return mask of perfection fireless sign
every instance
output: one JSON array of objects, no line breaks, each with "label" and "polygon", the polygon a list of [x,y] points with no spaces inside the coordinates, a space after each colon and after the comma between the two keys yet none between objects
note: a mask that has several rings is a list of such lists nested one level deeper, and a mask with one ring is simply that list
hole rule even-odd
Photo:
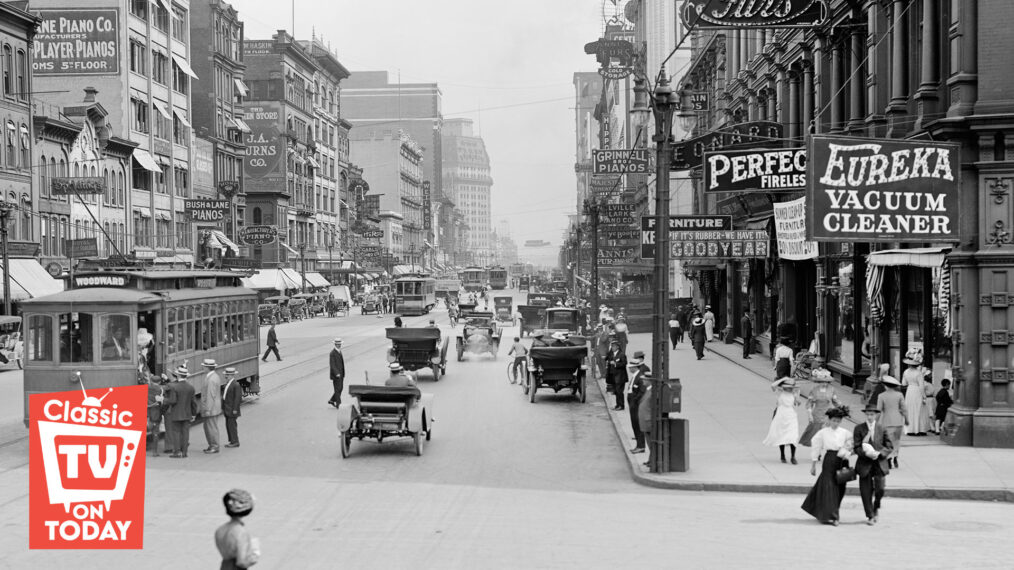
[{"label": "perfection fireless sign", "polygon": [[957,241],[958,197],[960,186],[959,145],[925,141],[909,141],[890,139],[863,139],[848,137],[812,136],[808,147],[807,180],[807,238],[820,241],[879,242],[883,241],[908,242]]},{"label": "perfection fireless sign", "polygon": [[145,449],[147,386],[136,385],[112,388],[89,395],[83,385],[81,391],[30,394],[30,482],[29,545],[31,549],[139,549],[143,547]]}]

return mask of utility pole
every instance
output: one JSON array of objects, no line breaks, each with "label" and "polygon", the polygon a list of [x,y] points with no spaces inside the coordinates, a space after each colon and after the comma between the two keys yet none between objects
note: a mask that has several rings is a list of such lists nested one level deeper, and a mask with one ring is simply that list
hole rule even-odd
[{"label": "utility pole", "polygon": [[10,285],[10,271],[8,247],[8,230],[9,216],[13,207],[12,203],[5,201],[0,201],[0,238],[2,238],[0,245],[2,249],[3,277],[4,314],[8,316],[12,315],[12,309]]},{"label": "utility pole", "polygon": [[305,242],[299,243],[300,255],[300,265],[301,279],[302,283],[300,292],[305,294],[306,287],[305,256],[305,252],[307,245]]}]

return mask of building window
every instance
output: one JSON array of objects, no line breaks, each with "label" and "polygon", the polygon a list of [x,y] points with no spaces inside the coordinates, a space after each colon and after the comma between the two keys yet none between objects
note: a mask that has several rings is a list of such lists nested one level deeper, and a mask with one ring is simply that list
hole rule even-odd
[{"label": "building window", "polygon": [[130,0],[130,13],[135,16],[143,20],[147,21],[148,7],[149,0]]},{"label": "building window", "polygon": [[173,128],[173,139],[176,144],[186,146],[189,140],[188,128],[179,120],[179,117],[174,114],[172,122]]},{"label": "building window", "polygon": [[130,41],[130,47],[129,60],[130,70],[141,75],[147,76],[147,51],[143,42],[132,38]]},{"label": "building window", "polygon": [[146,191],[151,191],[151,173],[135,161],[134,160],[132,171],[133,188]]},{"label": "building window", "polygon": [[152,55],[152,79],[159,84],[166,85],[168,84],[168,79],[169,59],[167,55],[159,51],[153,50]]},{"label": "building window", "polygon": [[179,167],[174,167],[175,187],[175,195],[183,197],[189,197],[189,172],[187,169]]},{"label": "building window", "polygon": [[131,114],[131,128],[142,133],[149,133],[149,107],[147,103],[138,98],[131,97],[131,104],[133,111]]},{"label": "building window", "polygon": [[166,178],[165,173],[165,165],[160,166],[160,171],[152,173],[154,180],[154,185],[156,192],[163,194],[167,194]]},{"label": "building window", "polygon": [[189,77],[174,61],[173,64],[173,89],[182,94],[188,94]]},{"label": "building window", "polygon": [[174,6],[172,23],[173,27],[172,34],[173,38],[181,42],[186,43],[187,19],[187,14],[182,10]]},{"label": "building window", "polygon": [[27,70],[27,61],[25,51],[19,49],[17,52],[17,97],[21,100],[28,100],[28,89],[26,84]]},{"label": "building window", "polygon": [[17,136],[15,124],[11,121],[7,121],[7,150],[6,157],[7,167],[11,169],[16,168],[17,160],[16,140]]},{"label": "building window", "polygon": [[21,158],[20,167],[24,169],[32,169],[32,163],[30,149],[30,134],[27,125],[23,124],[20,126],[21,136],[20,135],[21,143]]},{"label": "building window", "polygon": [[169,28],[169,22],[170,20],[168,11],[164,7],[160,1],[158,4],[153,5],[154,13],[152,22],[155,28],[164,32],[168,32]]},{"label": "building window", "polygon": [[11,75],[13,68],[13,61],[12,48],[8,43],[3,46],[3,87],[5,96],[10,96],[12,93],[12,82]]}]

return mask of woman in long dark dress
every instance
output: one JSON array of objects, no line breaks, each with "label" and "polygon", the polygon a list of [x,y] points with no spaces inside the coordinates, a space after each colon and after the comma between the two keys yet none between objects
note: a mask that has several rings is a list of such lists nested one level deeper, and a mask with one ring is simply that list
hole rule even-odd
[{"label": "woman in long dark dress", "polygon": [[837,526],[839,521],[839,508],[846,491],[846,483],[837,483],[836,472],[848,464],[848,459],[852,453],[852,432],[841,427],[842,419],[848,415],[848,410],[845,406],[829,408],[826,413],[829,420],[827,426],[818,431],[811,441],[812,451],[811,475],[816,475],[817,463],[822,460],[822,466],[819,476],[800,507],[822,523]]}]

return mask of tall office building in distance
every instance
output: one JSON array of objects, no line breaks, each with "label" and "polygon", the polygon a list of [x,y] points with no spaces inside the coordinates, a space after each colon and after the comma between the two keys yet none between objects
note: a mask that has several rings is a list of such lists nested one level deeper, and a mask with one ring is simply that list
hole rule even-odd
[{"label": "tall office building in distance", "polygon": [[464,215],[467,228],[467,251],[471,253],[470,263],[485,265],[493,262],[492,225],[490,207],[493,181],[491,176],[489,156],[482,138],[474,135],[472,119],[451,119],[444,122],[443,131],[443,177],[444,189]]}]

